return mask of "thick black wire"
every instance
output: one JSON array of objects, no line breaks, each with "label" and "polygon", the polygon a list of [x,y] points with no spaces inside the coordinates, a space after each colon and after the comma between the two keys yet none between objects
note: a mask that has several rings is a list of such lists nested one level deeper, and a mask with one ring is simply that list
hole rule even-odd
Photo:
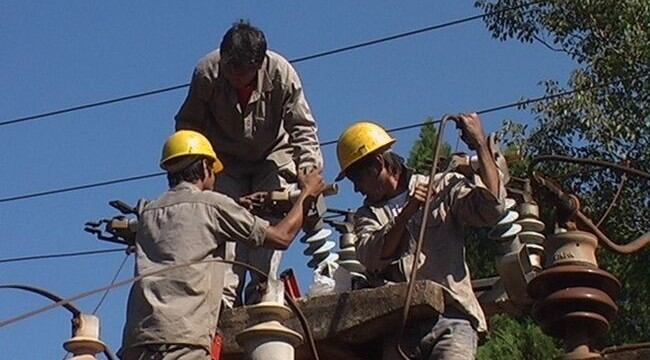
[{"label": "thick black wire", "polygon": [[[472,16],[422,28],[389,36],[356,44],[314,54],[294,59],[288,61],[291,63],[298,63],[348,51],[419,34],[452,26],[484,18],[490,16],[519,9],[543,2],[545,1],[535,1],[479,15]],[[184,88],[189,87],[188,83],[168,87],[130,95],[62,109],[8,120],[0,122],[0,126],[9,125],[52,116],[120,102],[164,93]]]},{"label": "thick black wire", "polygon": [[96,183],[77,186],[34,193],[23,195],[16,196],[0,199],[0,203],[13,201],[56,194],[75,191],[104,186],[127,182],[157,177],[161,176],[165,174],[164,172],[158,172],[149,174],[130,177],[112,180],[105,181]]},{"label": "thick black wire", "polygon": [[[560,92],[556,94],[548,95],[515,102],[486,109],[476,112],[480,115],[512,108],[525,106],[540,101],[553,99],[570,95],[576,93],[588,91],[612,85],[624,81],[641,79],[650,75],[646,73],[632,77],[625,78],[602,84],[594,85],[589,87]],[[165,174],[164,172],[150,174],[125,178],[106,181],[71,187],[52,190],[3,198],[0,199],[0,203],[8,202],[51,195],[98,187],[150,178],[161,176]],[[438,124],[439,120],[429,121],[394,128],[386,130],[390,133],[421,127],[427,124]],[[335,144],[338,140],[331,140],[318,144],[322,147]]]},{"label": "thick black wire", "polygon": [[72,257],[90,255],[123,251],[127,249],[107,249],[103,250],[97,250],[77,252],[67,253],[40,255],[20,257],[0,259],[0,264],[6,263],[27,261],[32,260],[37,260],[57,258]]}]

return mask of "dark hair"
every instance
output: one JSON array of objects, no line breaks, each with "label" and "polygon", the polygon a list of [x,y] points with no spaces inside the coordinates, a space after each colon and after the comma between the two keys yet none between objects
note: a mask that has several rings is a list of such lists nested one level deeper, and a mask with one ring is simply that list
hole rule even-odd
[{"label": "dark hair", "polygon": [[400,175],[404,167],[405,161],[403,157],[394,152],[390,149],[382,150],[381,149],[371,154],[367,155],[366,158],[354,164],[347,170],[347,174],[352,174],[367,170],[371,168],[376,167],[379,163],[376,155],[381,154],[388,172],[393,175]]},{"label": "dark hair", "polygon": [[[177,171],[173,172],[168,172],[167,175],[168,184],[170,188],[179,184],[180,182],[185,181],[193,183],[197,181],[205,179],[204,162],[205,159],[208,163],[205,165],[210,166],[210,159],[200,156],[196,156],[194,160],[190,160],[189,165],[188,165]],[[189,160],[185,157],[181,157],[175,160],[179,162]],[[173,168],[175,159],[171,160],[169,165]]]},{"label": "dark hair", "polygon": [[236,67],[244,65],[261,65],[264,59],[267,48],[266,40],[263,32],[246,21],[241,20],[235,24],[227,31],[222,40],[220,47],[220,53],[223,60],[228,63]]},{"label": "dark hair", "polygon": [[395,175],[400,173],[404,167],[405,162],[404,158],[399,155],[391,150],[389,149],[384,151],[382,155],[387,168],[390,173]]}]

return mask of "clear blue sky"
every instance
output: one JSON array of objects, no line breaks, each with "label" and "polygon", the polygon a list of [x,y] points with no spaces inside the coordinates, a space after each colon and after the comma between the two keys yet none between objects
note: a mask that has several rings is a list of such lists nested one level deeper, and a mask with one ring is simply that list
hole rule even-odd
[{"label": "clear blue sky", "polygon": [[[0,121],[187,82],[198,59],[217,46],[225,30],[239,18],[248,19],[266,33],[270,47],[290,59],[477,14],[470,1],[326,1],[251,2],[173,1],[49,1],[3,0],[0,9]],[[502,43],[492,39],[481,21],[477,21],[295,65],[318,123],[321,141],[334,140],[346,126],[359,119],[372,119],[390,128],[419,122],[430,116],[438,117],[445,113],[485,109],[543,93],[537,82],[548,78],[564,81],[573,65],[569,59],[538,44]],[[159,171],[157,166],[161,144],[173,129],[173,117],[185,96],[184,90],[0,128],[0,198]],[[130,183],[0,204],[0,258],[112,248],[111,244],[98,241],[81,230],[85,221],[115,214],[106,202],[117,198],[133,203],[140,197],[153,198],[167,188],[163,177]],[[23,283],[43,287],[65,297],[109,283],[125,254],[113,253],[75,258],[0,264],[0,283]],[[0,329],[2,359],[49,359],[63,357],[62,342],[70,337],[69,314],[61,308]],[[103,338],[115,352],[119,348],[128,287],[111,292],[100,310]],[[4,289],[0,293],[0,319],[6,319],[49,303],[36,295]],[[285,257],[283,268],[292,267],[298,272],[303,294],[311,281],[303,244],[296,241]],[[530,114],[513,110],[484,116],[485,129],[492,132],[507,118],[531,124]],[[341,194],[328,201],[334,207],[356,207],[362,199],[344,182]],[[397,151],[406,155],[419,130],[397,132]],[[338,170],[333,146],[324,147],[327,179],[332,180]],[[77,303],[85,312],[91,312],[100,298],[95,296]],[[134,268],[130,259],[119,278],[131,277]],[[450,129],[448,141],[455,145],[455,132]]]}]

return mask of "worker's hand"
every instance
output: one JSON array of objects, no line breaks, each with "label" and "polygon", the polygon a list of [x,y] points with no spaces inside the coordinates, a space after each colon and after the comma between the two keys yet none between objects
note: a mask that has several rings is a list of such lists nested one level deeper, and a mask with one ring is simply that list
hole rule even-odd
[{"label": "worker's hand", "polygon": [[470,149],[475,150],[487,144],[486,137],[478,114],[474,113],[470,113],[468,114],[460,114],[457,118],[456,125],[461,131],[461,139],[467,144]]},{"label": "worker's hand", "polygon": [[315,197],[321,194],[325,189],[326,185],[322,177],[322,168],[317,168],[308,173],[300,173],[298,176],[298,184],[301,189],[306,195]]},{"label": "worker's hand", "polygon": [[423,203],[425,202],[427,192],[428,184],[424,182],[419,182],[415,187],[411,195],[411,199],[412,199],[418,202]]},{"label": "worker's hand", "polygon": [[239,198],[238,201],[239,204],[249,210],[249,211],[261,207],[264,202],[265,202],[267,193],[265,192],[258,192],[249,194]]}]

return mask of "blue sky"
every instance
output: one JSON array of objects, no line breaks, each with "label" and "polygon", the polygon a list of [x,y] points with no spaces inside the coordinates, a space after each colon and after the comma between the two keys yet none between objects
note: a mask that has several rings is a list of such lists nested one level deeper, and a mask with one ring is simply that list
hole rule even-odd
[{"label": "blue sky", "polygon": [[[55,1],[45,2],[4,0],[0,6],[0,121],[188,82],[197,59],[217,46],[224,31],[239,18],[247,19],[265,31],[270,47],[290,59],[477,14],[470,1],[352,1],[221,2],[217,1],[167,2],[139,1]],[[420,122],[428,116],[489,108],[543,93],[538,81],[549,79],[564,81],[574,64],[566,57],[536,44],[493,41],[482,22],[477,21],[297,64],[307,96],[320,128],[321,141],[334,140],[351,122],[369,118],[390,128]],[[183,89],[155,96],[14,125],[0,127],[0,198],[156,172],[162,142],[173,130],[173,118],[187,92]],[[163,177],[33,199],[0,203],[0,258],[112,248],[111,244],[98,241],[81,230],[86,221],[115,214],[106,202],[115,198],[134,203],[139,197],[153,198],[167,188]],[[86,257],[0,264],[0,283],[21,283],[39,286],[65,297],[109,283],[125,254],[113,253]],[[4,358],[35,359],[63,357],[62,342],[69,337],[69,314],[60,308],[0,329],[0,348]],[[115,352],[119,348],[128,286],[111,292],[99,312],[102,322],[102,337]],[[49,303],[33,294],[3,289],[0,293],[0,321]],[[296,242],[286,254],[282,268],[293,267],[298,273],[304,294],[311,280],[302,243]],[[530,114],[512,109],[484,116],[485,130],[496,131],[504,118],[531,124]],[[354,209],[361,200],[344,181],[340,195],[329,199],[330,206]],[[338,169],[334,146],[324,147],[327,180],[333,180]],[[406,155],[419,130],[398,132],[396,150]],[[85,311],[91,312],[100,298],[95,296],[76,303]],[[119,278],[131,277],[134,268],[130,259]],[[447,141],[455,145],[456,135],[450,128]]]}]

